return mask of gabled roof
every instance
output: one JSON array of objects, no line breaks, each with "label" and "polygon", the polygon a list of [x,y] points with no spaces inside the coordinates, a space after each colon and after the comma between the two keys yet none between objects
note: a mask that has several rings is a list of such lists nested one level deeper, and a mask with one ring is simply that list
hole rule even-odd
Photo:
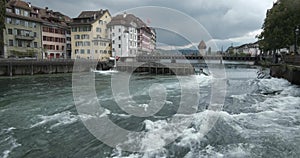
[{"label": "gabled roof", "polygon": [[61,27],[65,28],[69,26],[66,24],[72,21],[69,21],[71,18],[59,12],[55,12],[52,10],[48,10],[48,7],[44,8],[40,8],[35,6],[32,6],[33,9],[37,9],[38,11],[39,17],[43,22],[44,25],[49,25],[54,26]]},{"label": "gabled roof", "polygon": [[198,48],[199,49],[206,49],[207,47],[204,41],[203,40],[199,43]]},{"label": "gabled roof", "polygon": [[[72,19],[69,17],[58,12],[53,12],[52,10],[48,10],[48,8],[42,8],[35,6],[31,5],[28,1],[28,3],[24,1],[18,0],[9,0],[6,4],[6,8],[12,8],[16,7],[17,8],[21,8],[30,11],[30,14],[33,15],[38,15],[35,17],[31,17],[33,16],[28,17],[26,16],[18,15],[12,12],[6,12],[6,15],[10,17],[13,17],[23,19],[30,21],[34,21],[43,23],[49,25],[49,24],[62,27],[68,27],[67,25],[68,19]],[[35,11],[38,10],[38,12]]]},{"label": "gabled roof", "polygon": [[128,27],[133,27],[138,28],[147,27],[147,26],[141,19],[137,17],[132,14],[128,14],[124,13],[125,14],[120,14],[112,18],[112,19],[110,23],[108,23],[108,27],[114,26],[117,25],[122,25]]},{"label": "gabled roof", "polygon": [[9,5],[15,7],[24,9],[29,10],[31,10],[31,8],[30,8],[28,3],[20,0],[10,0],[10,1],[6,3]]},{"label": "gabled roof", "polygon": [[73,23],[72,21],[71,25],[80,25],[91,24],[98,20],[102,17],[103,17],[104,14],[107,13],[110,15],[109,11],[107,10],[101,10],[103,9],[96,11],[82,11],[78,17],[77,18],[73,18]]}]

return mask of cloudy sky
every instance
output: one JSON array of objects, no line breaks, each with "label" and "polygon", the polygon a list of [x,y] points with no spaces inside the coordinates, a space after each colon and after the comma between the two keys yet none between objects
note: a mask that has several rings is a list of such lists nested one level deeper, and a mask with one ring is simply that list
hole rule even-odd
[{"label": "cloudy sky", "polygon": [[[199,43],[202,39],[209,43],[216,43],[217,49],[221,49],[222,45],[225,49],[232,44],[235,46],[245,43],[256,41],[255,36],[260,33],[263,22],[266,15],[266,11],[272,7],[274,0],[183,0],[102,0],[30,0],[32,4],[41,7],[46,7],[46,6],[55,11],[59,11],[73,18],[79,15],[82,10],[91,10],[108,9],[112,15],[122,13],[126,10],[126,12],[136,14],[147,23],[158,27],[164,22],[169,26],[175,26],[171,31],[164,27],[167,31],[158,31],[158,38],[159,42],[177,46],[183,47]],[[206,33],[199,34],[195,33],[202,25],[203,27],[199,30]],[[180,32],[187,32],[182,29],[190,30],[187,34]],[[158,10],[152,8],[158,6]],[[190,19],[185,21],[181,18]],[[183,38],[178,37],[182,35],[183,33]],[[167,9],[165,9],[170,7],[171,11]],[[209,37],[203,37],[207,35],[208,33]],[[146,6],[153,6],[149,8]],[[143,9],[145,6],[147,9]],[[194,23],[195,21],[199,24]]]}]

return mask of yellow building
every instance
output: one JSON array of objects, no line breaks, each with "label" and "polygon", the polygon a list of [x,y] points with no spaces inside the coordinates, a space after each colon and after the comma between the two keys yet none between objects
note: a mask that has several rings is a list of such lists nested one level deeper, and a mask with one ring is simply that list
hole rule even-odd
[{"label": "yellow building", "polygon": [[107,25],[111,20],[111,16],[108,10],[101,10],[97,11],[83,11],[78,17],[73,19],[73,22],[69,25],[71,25],[72,51],[71,59],[94,59],[102,61],[104,60],[108,60],[109,57],[111,57],[111,41],[108,37]]}]

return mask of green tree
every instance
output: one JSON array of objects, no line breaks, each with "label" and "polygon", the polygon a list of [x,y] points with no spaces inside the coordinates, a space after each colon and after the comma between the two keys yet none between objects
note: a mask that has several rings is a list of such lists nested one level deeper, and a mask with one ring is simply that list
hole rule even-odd
[{"label": "green tree", "polygon": [[5,22],[6,6],[5,8],[6,0],[0,0],[0,58],[4,56],[4,36]]},{"label": "green tree", "polygon": [[267,11],[267,16],[262,27],[263,31],[258,37],[260,46],[263,51],[274,51],[278,49],[285,48],[289,48],[289,46],[293,45],[295,40],[295,28],[300,25],[300,1],[298,0],[280,0],[276,3],[275,3],[271,9]]}]

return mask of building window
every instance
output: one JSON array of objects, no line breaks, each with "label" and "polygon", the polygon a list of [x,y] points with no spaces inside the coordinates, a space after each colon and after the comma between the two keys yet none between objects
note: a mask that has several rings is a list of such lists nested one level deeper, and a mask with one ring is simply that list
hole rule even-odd
[{"label": "building window", "polygon": [[121,36],[119,36],[118,39],[121,40]]},{"label": "building window", "polygon": [[74,39],[80,39],[80,35],[74,35]]},{"label": "building window", "polygon": [[59,50],[59,46],[57,44],[56,46],[56,50]]},{"label": "building window", "polygon": [[20,9],[16,8],[15,9],[15,14],[20,15]]},{"label": "building window", "polygon": [[63,52],[65,48],[63,45],[62,48]]},{"label": "building window", "polygon": [[33,22],[32,25],[35,29],[36,27],[36,23]]},{"label": "building window", "polygon": [[113,39],[112,43],[115,44],[115,41]]},{"label": "building window", "polygon": [[27,47],[31,47],[31,42],[28,42],[26,43]]},{"label": "building window", "polygon": [[13,40],[9,40],[9,46],[15,46],[13,44]]},{"label": "building window", "polygon": [[38,46],[37,42],[34,42],[34,48],[37,48]]},{"label": "building window", "polygon": [[15,23],[16,25],[20,25],[20,20],[18,19],[16,19]]},{"label": "building window", "polygon": [[84,41],[83,45],[86,46],[90,46],[90,42],[88,41]]},{"label": "building window", "polygon": [[43,32],[48,32],[48,27],[43,27]]},{"label": "building window", "polygon": [[37,37],[37,33],[35,31],[34,33],[34,37]]},{"label": "building window", "polygon": [[18,43],[18,47],[22,47],[22,41],[18,40],[17,43]]},{"label": "building window", "polygon": [[75,49],[75,54],[78,54],[79,50],[77,49]]},{"label": "building window", "polygon": [[101,28],[96,28],[96,32],[101,32]]},{"label": "building window", "polygon": [[77,27],[72,27],[72,32],[77,32]]},{"label": "building window", "polygon": [[75,42],[75,46],[83,46],[83,42],[81,41],[77,41],[79,42]]},{"label": "building window", "polygon": [[6,8],[6,12],[10,12],[11,14],[12,10],[13,9],[8,8]]},{"label": "building window", "polygon": [[11,35],[13,34],[12,29],[8,29],[8,34]]},{"label": "building window", "polygon": [[118,47],[121,48],[121,44],[119,44]]},{"label": "building window", "polygon": [[90,54],[90,49],[87,49],[87,54]]},{"label": "building window", "polygon": [[10,18],[6,18],[6,23],[11,24],[12,24],[12,19]]},{"label": "building window", "polygon": [[29,27],[29,22],[28,21],[24,21],[24,23],[25,27]]},{"label": "building window", "polygon": [[83,50],[82,48],[80,51],[81,54],[84,54],[85,52],[84,48]]},{"label": "building window", "polygon": [[89,35],[85,34],[83,34],[82,36],[81,34],[81,39],[89,39]]},{"label": "building window", "polygon": [[24,16],[28,16],[27,17],[29,16],[29,12],[28,11],[24,11]]},{"label": "building window", "polygon": [[95,50],[96,55],[98,52],[98,50]]}]

